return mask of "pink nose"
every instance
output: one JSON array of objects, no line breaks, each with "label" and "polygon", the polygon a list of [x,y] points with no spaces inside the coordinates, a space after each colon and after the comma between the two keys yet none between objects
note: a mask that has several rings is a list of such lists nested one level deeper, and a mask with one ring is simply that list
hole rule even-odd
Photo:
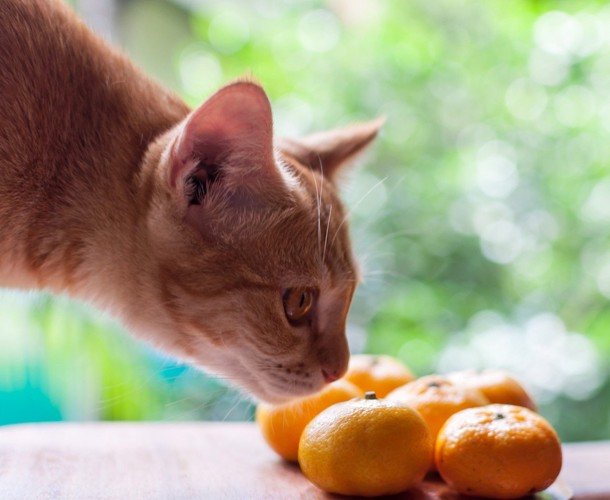
[{"label": "pink nose", "polygon": [[322,373],[325,383],[330,383],[339,379],[341,377],[340,376],[337,370],[332,370],[328,373],[325,369],[321,369]]}]

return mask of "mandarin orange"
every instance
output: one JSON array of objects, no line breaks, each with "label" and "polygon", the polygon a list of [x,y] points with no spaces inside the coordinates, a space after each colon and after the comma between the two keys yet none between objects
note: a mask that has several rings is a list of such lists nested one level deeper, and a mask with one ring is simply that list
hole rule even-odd
[{"label": "mandarin orange", "polygon": [[[439,375],[427,375],[407,384],[389,393],[387,397],[388,400],[401,402],[410,406],[419,412],[427,424],[435,441],[439,430],[448,418],[455,413],[466,408],[480,406],[488,404],[488,400],[477,390],[459,386]],[[433,459],[430,464],[430,468],[434,469]]]},{"label": "mandarin orange", "polygon": [[350,359],[348,370],[344,378],[358,386],[364,391],[372,391],[376,392],[377,397],[382,398],[394,389],[414,380],[415,376],[405,365],[395,358],[385,355],[353,355]]},{"label": "mandarin orange", "polygon": [[324,491],[353,496],[374,496],[394,494],[408,489],[423,480],[432,456],[433,446],[432,436],[423,419],[416,411],[401,403],[376,399],[374,392],[367,392],[366,398],[353,400],[331,406],[312,419],[303,432],[299,448],[299,463],[305,476]]},{"label": "mandarin orange", "polygon": [[469,370],[454,372],[447,374],[447,378],[457,384],[480,390],[490,403],[507,404],[526,407],[536,412],[536,406],[533,400],[523,386],[511,375],[506,371],[494,369],[486,369],[481,371]]},{"label": "mandarin orange", "polygon": [[510,405],[496,404],[460,411],[449,418],[440,431],[435,445],[435,459],[439,473],[448,484],[460,493],[467,495],[498,499],[518,498],[543,490],[552,484],[561,470],[562,456],[560,441],[555,431],[544,418],[527,408]]},{"label": "mandarin orange", "polygon": [[282,404],[276,405],[261,403],[257,406],[255,418],[265,440],[276,453],[286,460],[291,461],[297,461],[299,440],[305,427],[313,417],[331,405],[351,399],[360,397],[364,394],[358,387],[347,381],[341,379],[327,385],[319,392],[312,395]]}]

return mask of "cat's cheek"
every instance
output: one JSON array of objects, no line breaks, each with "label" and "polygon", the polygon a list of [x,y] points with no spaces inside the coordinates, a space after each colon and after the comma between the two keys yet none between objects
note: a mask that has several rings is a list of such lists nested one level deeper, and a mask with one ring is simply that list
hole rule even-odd
[{"label": "cat's cheek", "polygon": [[294,397],[294,395],[278,394],[275,390],[270,390],[267,383],[254,371],[245,366],[241,361],[221,350],[212,348],[206,350],[204,356],[200,353],[192,364],[201,370],[211,375],[230,380],[234,386],[240,389],[246,395],[256,400],[270,402],[283,402]]},{"label": "cat's cheek", "polygon": [[196,364],[205,371],[228,379],[257,399],[276,403],[285,402],[296,397],[308,395],[321,389],[325,383],[318,362],[312,361],[306,364],[301,360],[307,356],[292,356],[293,361],[279,362],[284,356],[276,356],[263,360],[246,348],[246,344],[232,344],[229,350],[226,345],[219,346],[209,342],[209,339],[198,343],[198,352],[196,356]]},{"label": "cat's cheek", "polygon": [[314,335],[315,339],[316,356],[320,365],[320,370],[326,383],[329,383],[341,377],[346,373],[349,360],[349,348],[346,333],[346,326],[347,316],[353,293],[353,288],[345,289],[328,290],[320,297],[318,319]]}]

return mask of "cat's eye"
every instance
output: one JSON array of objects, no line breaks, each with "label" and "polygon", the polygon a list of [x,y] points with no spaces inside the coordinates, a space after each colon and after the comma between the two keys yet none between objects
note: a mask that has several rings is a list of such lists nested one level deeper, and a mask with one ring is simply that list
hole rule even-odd
[{"label": "cat's eye", "polygon": [[291,324],[299,324],[309,319],[313,310],[317,294],[315,289],[306,287],[296,287],[283,290],[283,304],[286,317]]}]

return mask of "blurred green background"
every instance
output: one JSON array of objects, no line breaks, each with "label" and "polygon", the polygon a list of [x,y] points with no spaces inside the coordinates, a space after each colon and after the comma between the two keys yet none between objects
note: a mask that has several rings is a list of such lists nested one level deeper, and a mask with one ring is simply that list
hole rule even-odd
[{"label": "blurred green background", "polygon": [[[351,230],[365,276],[350,313],[348,331],[353,352],[392,353],[420,374],[472,367],[496,367],[510,370],[527,384],[564,441],[610,438],[610,24],[610,9],[604,2],[411,0],[234,0],[76,0],[72,3],[91,26],[128,52],[143,69],[196,105],[221,85],[241,75],[254,75],[266,88],[273,103],[277,134],[296,135],[386,114],[387,121],[379,141],[346,179],[342,195],[353,211]],[[68,299],[6,291],[0,295],[0,424],[46,420],[249,419],[253,405],[221,382],[177,363],[133,340],[111,321]]]}]

